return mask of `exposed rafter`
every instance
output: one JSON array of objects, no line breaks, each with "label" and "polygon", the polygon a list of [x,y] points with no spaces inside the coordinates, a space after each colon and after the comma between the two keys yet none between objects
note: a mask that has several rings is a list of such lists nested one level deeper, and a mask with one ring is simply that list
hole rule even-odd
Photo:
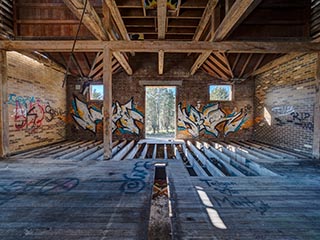
[{"label": "exposed rafter", "polygon": [[[87,2],[86,11],[83,20],[84,25],[88,28],[97,39],[102,40],[107,40],[110,38],[111,40],[115,40],[117,39],[112,39],[110,32],[107,32],[104,27],[101,20],[96,12],[89,2]],[[83,1],[79,0],[64,0],[65,3],[72,12],[79,18],[80,18],[84,7],[84,5]],[[127,60],[123,55],[122,53],[118,52],[114,52],[115,57],[123,68],[127,73],[127,74],[132,75],[132,70]]]},{"label": "exposed rafter", "polygon": [[194,41],[198,41],[202,35],[210,19],[214,13],[214,9],[216,6],[218,2],[218,0],[209,0],[204,12],[201,19],[199,24],[194,35],[193,39]]},{"label": "exposed rafter", "polygon": [[166,27],[166,20],[167,4],[167,0],[157,0],[157,12],[158,30],[158,39],[162,40],[165,39]]},{"label": "exposed rafter", "polygon": [[115,0],[104,0],[108,7],[115,23],[117,27],[119,30],[121,36],[123,40],[130,40],[128,33],[122,18],[119,10],[116,4]]},{"label": "exposed rafter", "polygon": [[[251,13],[254,8],[260,4],[261,0],[237,0],[232,6],[215,32],[209,40],[212,41],[221,41],[225,39],[234,29],[237,26]],[[206,52],[207,53],[202,53],[196,60],[191,69],[191,74],[193,75],[196,71],[206,60],[210,55],[212,53]]]}]

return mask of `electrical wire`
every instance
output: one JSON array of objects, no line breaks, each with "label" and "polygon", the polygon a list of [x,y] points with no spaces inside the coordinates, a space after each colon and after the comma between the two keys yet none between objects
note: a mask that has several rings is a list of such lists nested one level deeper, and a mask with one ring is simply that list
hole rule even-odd
[{"label": "electrical wire", "polygon": [[72,59],[74,56],[74,51],[76,43],[80,30],[86,9],[88,0],[85,0],[84,8],[81,16],[77,31],[74,39],[72,48],[68,61],[64,78],[62,86],[63,88],[66,82],[70,66],[70,63]]}]

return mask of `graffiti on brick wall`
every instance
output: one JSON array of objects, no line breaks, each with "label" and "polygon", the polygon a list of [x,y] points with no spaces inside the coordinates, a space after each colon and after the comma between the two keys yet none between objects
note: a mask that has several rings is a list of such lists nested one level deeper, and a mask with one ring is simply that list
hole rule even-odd
[{"label": "graffiti on brick wall", "polygon": [[14,121],[14,125],[17,130],[33,130],[37,129],[42,126],[44,121],[49,122],[55,119],[59,119],[64,121],[66,115],[66,111],[64,111],[60,108],[55,108],[51,106],[49,102],[45,103],[46,102],[38,98],[33,97],[35,96],[18,96],[15,94],[9,94],[8,102],[7,103],[15,106],[13,115]]},{"label": "graffiti on brick wall", "polygon": [[[122,134],[126,133],[139,135],[141,130],[144,117],[142,113],[135,108],[133,97],[128,102],[122,105],[120,102],[116,101],[112,106],[112,113],[113,111],[112,120],[112,132],[118,131]],[[75,121],[81,128],[89,130],[96,134],[97,130],[97,124],[103,121],[103,115],[102,110],[95,108],[97,107],[90,106],[86,103],[80,100],[76,97],[74,97],[73,106],[73,112],[72,116]]]},{"label": "graffiti on brick wall", "polygon": [[142,113],[136,109],[135,105],[134,104],[133,98],[131,98],[128,102],[122,105],[117,101],[113,104],[112,108],[113,112],[112,121],[112,130],[114,133],[117,129],[121,133],[129,133],[139,135],[140,133],[140,128],[138,124],[142,124],[144,119],[144,117]]},{"label": "graffiti on brick wall", "polygon": [[178,130],[185,130],[194,137],[199,137],[201,130],[216,137],[221,135],[226,136],[230,133],[237,132],[241,127],[248,119],[247,116],[248,114],[246,109],[242,109],[238,112],[234,110],[233,112],[227,115],[220,107],[219,104],[209,104],[203,107],[201,111],[192,105],[188,105],[187,107],[183,108],[181,103],[179,103],[178,108]]},{"label": "graffiti on brick wall", "polygon": [[275,122],[274,123],[278,126],[282,126],[291,125],[298,126],[304,129],[313,131],[314,127],[313,119],[311,113],[307,112],[299,111],[294,106],[288,105],[282,105],[280,106],[275,106],[271,108],[272,116]]}]

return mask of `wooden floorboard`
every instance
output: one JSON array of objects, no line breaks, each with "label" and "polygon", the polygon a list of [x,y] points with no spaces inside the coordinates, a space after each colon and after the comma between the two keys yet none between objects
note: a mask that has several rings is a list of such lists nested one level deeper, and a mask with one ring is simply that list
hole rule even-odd
[{"label": "wooden floorboard", "polygon": [[[64,239],[71,240],[136,239],[147,239],[148,225],[154,176],[154,163],[165,163],[169,184],[171,209],[172,239],[249,240],[309,240],[320,239],[320,161],[288,152],[279,151],[279,158],[273,158],[271,154],[276,154],[276,148],[249,142],[240,142],[225,143],[224,155],[210,154],[209,150],[203,151],[199,144],[193,143],[198,149],[194,155],[194,164],[203,172],[202,176],[191,176],[184,160],[173,151],[178,145],[182,146],[184,142],[161,142],[147,140],[135,143],[114,142],[113,147],[118,151],[129,152],[138,144],[149,147],[143,147],[133,154],[137,157],[141,156],[146,159],[137,159],[123,160],[127,154],[123,153],[119,159],[107,161],[99,161],[94,155],[100,155],[99,142],[64,142],[51,148],[38,149],[28,153],[19,154],[7,159],[0,161],[0,239],[8,240],[19,239],[42,240]],[[239,171],[241,167],[255,172],[260,167],[270,170],[270,175],[263,176],[257,172],[251,176],[208,176],[203,170],[203,159],[217,165],[212,156],[223,157],[218,159],[229,167],[228,161],[232,160]],[[73,150],[84,155],[86,159],[74,157]],[[250,155],[239,151],[244,148],[251,149]],[[232,152],[226,148],[231,146],[235,147],[242,145]],[[191,144],[183,146],[192,152]],[[222,145],[211,143],[212,148]],[[241,163],[238,158],[237,153],[241,153]],[[253,149],[260,149],[256,154]],[[212,149],[213,154],[218,152]],[[250,165],[245,164],[251,161]]]}]

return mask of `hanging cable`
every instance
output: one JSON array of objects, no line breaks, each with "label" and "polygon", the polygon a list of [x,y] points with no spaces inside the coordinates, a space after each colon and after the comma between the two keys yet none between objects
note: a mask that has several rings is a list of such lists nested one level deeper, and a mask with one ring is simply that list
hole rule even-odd
[{"label": "hanging cable", "polygon": [[80,30],[86,9],[88,0],[85,0],[84,8],[81,16],[77,31],[74,39],[72,48],[71,53],[68,60],[65,74],[62,86],[63,88],[66,82],[70,66],[70,63],[72,59],[74,56],[74,51],[76,43]]}]

